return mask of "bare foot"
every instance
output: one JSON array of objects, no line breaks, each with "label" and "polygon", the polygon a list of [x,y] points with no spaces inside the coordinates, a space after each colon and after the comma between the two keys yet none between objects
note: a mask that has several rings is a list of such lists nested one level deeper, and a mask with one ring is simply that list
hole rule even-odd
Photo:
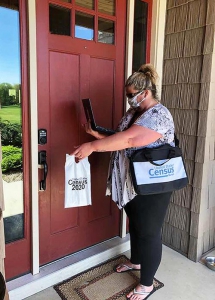
[{"label": "bare foot", "polygon": [[115,271],[119,273],[125,272],[133,270],[140,270],[140,264],[133,264],[129,261],[130,262],[127,262],[123,264],[119,264],[119,265],[115,267]]},{"label": "bare foot", "polygon": [[131,300],[143,300],[148,296],[149,296],[150,293],[153,289],[153,285],[149,286],[146,286],[139,284],[136,288],[127,295],[127,298]]}]

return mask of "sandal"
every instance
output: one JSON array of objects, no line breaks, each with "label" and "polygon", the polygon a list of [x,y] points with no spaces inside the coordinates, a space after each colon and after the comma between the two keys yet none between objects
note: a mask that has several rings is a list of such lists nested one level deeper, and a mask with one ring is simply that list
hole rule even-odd
[{"label": "sandal", "polygon": [[[118,264],[120,265],[116,265],[113,269],[114,271],[118,273],[122,273],[130,271],[139,271],[140,269],[133,268],[125,264]],[[121,271],[117,271],[118,268],[125,268],[125,270]]]},{"label": "sandal", "polygon": [[[145,292],[137,291],[134,287],[133,294],[134,295],[138,295],[142,296],[140,295],[145,296],[147,297],[140,299],[141,300],[145,300],[149,298],[149,296],[151,296],[155,291],[154,287],[151,292]],[[126,299],[131,299],[132,296],[132,294],[130,298],[126,297],[128,298]]]}]

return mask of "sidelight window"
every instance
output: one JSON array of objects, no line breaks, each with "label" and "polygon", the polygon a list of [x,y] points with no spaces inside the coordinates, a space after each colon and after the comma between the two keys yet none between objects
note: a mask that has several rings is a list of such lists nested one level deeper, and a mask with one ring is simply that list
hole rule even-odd
[{"label": "sidelight window", "polygon": [[133,72],[137,71],[140,66],[141,65],[146,63],[146,50],[148,46],[149,48],[148,41],[147,32],[149,9],[150,2],[148,1],[139,0],[135,0],[134,19],[134,24],[133,45],[133,59],[132,68]]},{"label": "sidelight window", "polygon": [[8,243],[24,238],[24,207],[23,184],[23,154],[22,131],[22,101],[21,78],[20,40],[19,3],[15,1],[0,1],[0,45],[1,43],[0,53],[0,124],[2,151],[2,172],[5,209],[3,213],[5,234],[5,242]]}]

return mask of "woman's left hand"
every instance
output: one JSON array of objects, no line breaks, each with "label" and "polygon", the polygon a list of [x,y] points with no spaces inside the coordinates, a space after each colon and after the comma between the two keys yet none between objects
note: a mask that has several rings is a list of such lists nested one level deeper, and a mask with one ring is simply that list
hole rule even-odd
[{"label": "woman's left hand", "polygon": [[80,146],[75,146],[76,150],[72,153],[69,155],[74,155],[78,160],[79,161],[89,156],[93,151],[92,142],[88,142],[90,143],[85,143]]}]

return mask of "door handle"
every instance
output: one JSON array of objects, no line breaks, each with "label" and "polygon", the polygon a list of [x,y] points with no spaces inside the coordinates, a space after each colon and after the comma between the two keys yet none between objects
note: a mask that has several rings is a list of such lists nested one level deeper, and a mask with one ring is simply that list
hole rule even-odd
[{"label": "door handle", "polygon": [[46,156],[46,152],[44,149],[43,151],[39,151],[38,156],[38,161],[39,165],[42,165],[43,167],[43,178],[39,183],[39,189],[45,191],[46,189],[46,180],[48,173],[48,165],[46,160],[47,154]]}]

